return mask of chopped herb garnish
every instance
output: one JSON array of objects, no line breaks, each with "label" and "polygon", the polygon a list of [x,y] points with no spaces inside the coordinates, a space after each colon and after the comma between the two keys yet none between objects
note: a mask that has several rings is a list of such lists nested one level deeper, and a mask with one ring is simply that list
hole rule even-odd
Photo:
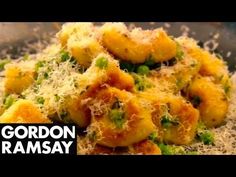
[{"label": "chopped herb garnish", "polygon": [[224,75],[223,74],[219,76],[218,79],[220,81],[223,79]]},{"label": "chopped herb garnish", "polygon": [[158,141],[158,136],[157,132],[155,132],[151,133],[148,137],[148,139],[154,142],[155,143],[159,142]]},{"label": "chopped herb garnish", "polygon": [[0,60],[0,71],[4,70],[4,66],[12,61],[10,60],[12,59],[2,59],[4,60]]},{"label": "chopped herb garnish", "polygon": [[176,57],[178,60],[182,60],[184,57],[184,53],[182,49],[182,48],[179,43],[177,43],[176,56]]},{"label": "chopped herb garnish", "polygon": [[42,77],[37,77],[36,84],[39,85],[42,83],[43,79]]},{"label": "chopped herb garnish", "polygon": [[159,148],[161,149],[162,155],[182,155],[186,154],[186,153],[185,149],[181,146],[167,145],[163,143],[158,143]]},{"label": "chopped herb garnish", "polygon": [[153,57],[149,57],[145,62],[144,64],[148,66],[154,66],[156,62],[155,63],[154,59],[151,58]]},{"label": "chopped herb garnish", "polygon": [[214,144],[214,137],[213,133],[208,130],[206,130],[198,134],[199,140],[203,142],[203,143],[207,145]]},{"label": "chopped herb garnish", "polygon": [[193,62],[189,65],[192,67],[196,67],[197,66],[197,62],[195,61],[191,61]]},{"label": "chopped herb garnish", "polygon": [[98,58],[96,61],[96,64],[95,65],[101,69],[106,69],[108,66],[108,59],[104,58],[106,57],[100,57],[102,58]]},{"label": "chopped herb garnish", "polygon": [[223,59],[222,55],[219,53],[215,53],[215,56],[219,59]]},{"label": "chopped herb garnish", "polygon": [[92,132],[88,134],[88,136],[89,140],[93,142],[97,139],[97,135],[96,131],[92,131]]},{"label": "chopped herb garnish", "polygon": [[130,72],[134,72],[135,70],[135,65],[131,63],[124,61],[120,61],[120,68],[123,70]]},{"label": "chopped herb garnish", "polygon": [[68,52],[64,51],[61,51],[61,62],[64,62],[70,59],[71,58]]},{"label": "chopped herb garnish", "polygon": [[55,99],[57,103],[60,99],[60,98],[56,93],[55,98]]},{"label": "chopped herb garnish", "polygon": [[60,114],[60,118],[63,120],[67,118],[68,114],[68,112],[66,111],[62,111]]},{"label": "chopped herb garnish", "polygon": [[3,102],[4,104],[4,108],[7,109],[12,105],[13,105],[13,103],[17,100],[15,98],[10,95],[6,97]]},{"label": "chopped herb garnish", "polygon": [[40,70],[38,69],[45,66],[44,65],[46,64],[46,61],[40,61],[36,63],[35,67],[36,71]]},{"label": "chopped herb garnish", "polygon": [[187,153],[186,151],[184,155],[198,155],[198,152],[196,151],[187,151]]},{"label": "chopped herb garnish", "polygon": [[136,89],[139,91],[143,91],[148,88],[151,88],[153,85],[144,78],[144,76],[142,76],[132,73],[133,79],[134,77],[135,85]]},{"label": "chopped herb garnish", "polygon": [[38,97],[37,99],[37,103],[40,104],[44,104],[45,101],[43,97]]},{"label": "chopped herb garnish", "polygon": [[179,125],[179,121],[175,119],[174,119],[170,116],[167,114],[166,114],[162,116],[161,119],[161,125],[165,128],[169,128],[171,126],[175,126]]},{"label": "chopped herb garnish", "polygon": [[59,120],[63,122],[64,123],[69,124],[74,123],[73,120],[71,120],[68,112],[64,110],[62,110],[59,114],[58,116]]},{"label": "chopped herb garnish", "polygon": [[199,122],[197,128],[197,139],[198,139],[203,142],[203,143],[207,145],[214,144],[214,136],[212,132],[208,130],[207,129],[207,128],[203,122]]},{"label": "chopped herb garnish", "polygon": [[28,53],[23,56],[23,60],[25,61],[30,59],[29,55],[30,56]]},{"label": "chopped herb garnish", "polygon": [[200,132],[207,129],[205,124],[201,121],[200,121],[197,126],[197,131]]},{"label": "chopped herb garnish", "polygon": [[182,79],[178,78],[177,77],[176,84],[178,88],[181,88],[183,84],[183,83]]},{"label": "chopped herb garnish", "polygon": [[110,118],[117,128],[122,128],[124,123],[125,123],[125,114],[123,110],[117,109],[113,109],[109,112],[109,116]]},{"label": "chopped herb garnish", "polygon": [[47,79],[48,79],[49,76],[47,72],[44,73],[44,78]]},{"label": "chopped herb garnish", "polygon": [[161,151],[162,155],[173,155],[174,154],[172,148],[168,145],[163,144],[165,143],[159,143],[158,145]]},{"label": "chopped herb garnish", "polygon": [[71,57],[70,60],[69,60],[72,65],[76,65],[77,64],[77,60],[73,57]]},{"label": "chopped herb garnish", "polygon": [[225,94],[228,94],[230,90],[231,86],[230,88],[230,85],[226,84],[224,86],[224,90]]}]

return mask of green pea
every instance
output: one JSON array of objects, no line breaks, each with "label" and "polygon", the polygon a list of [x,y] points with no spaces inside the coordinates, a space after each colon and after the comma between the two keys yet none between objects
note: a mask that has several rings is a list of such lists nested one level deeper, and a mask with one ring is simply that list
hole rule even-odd
[{"label": "green pea", "polygon": [[148,66],[144,65],[142,65],[137,68],[137,73],[141,75],[145,75],[149,74],[150,71]]},{"label": "green pea", "polygon": [[102,58],[99,58],[96,60],[96,64],[95,65],[101,69],[106,69],[108,66],[108,60],[104,57],[100,57]]}]

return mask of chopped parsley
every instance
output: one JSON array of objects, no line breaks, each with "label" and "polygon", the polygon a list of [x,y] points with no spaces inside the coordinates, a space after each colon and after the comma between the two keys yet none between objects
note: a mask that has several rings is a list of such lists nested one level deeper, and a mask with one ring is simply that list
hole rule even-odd
[{"label": "chopped parsley", "polygon": [[209,130],[208,131],[204,123],[203,122],[199,122],[198,124],[197,131],[197,139],[201,141],[206,145],[213,145],[214,143],[214,137],[213,133]]},{"label": "chopped parsley", "polygon": [[226,93],[227,95],[230,91],[231,87],[228,83],[228,82],[224,85],[223,89],[224,88],[225,95]]},{"label": "chopped parsley", "polygon": [[111,111],[110,109],[109,116],[109,117],[113,123],[114,123],[117,128],[122,128],[124,123],[125,123],[125,114],[123,110],[119,109],[112,109]]},{"label": "chopped parsley", "polygon": [[163,144],[165,143],[159,143],[158,145],[161,151],[162,155],[173,155],[174,154],[172,148],[168,145]]},{"label": "chopped parsley", "polygon": [[143,91],[148,88],[151,88],[153,85],[144,78],[146,77],[138,75],[134,73],[132,73],[133,79],[134,77],[135,85],[136,89],[139,91]]},{"label": "chopped parsley", "polygon": [[16,99],[11,95],[10,95],[6,97],[3,102],[4,104],[4,108],[7,109],[11,106],[12,106],[15,101],[16,103]]},{"label": "chopped parsley", "polygon": [[38,61],[35,66],[36,73],[37,71],[38,73],[39,68],[44,67],[46,63],[46,61]]},{"label": "chopped parsley", "polygon": [[47,72],[44,73],[44,78],[47,79],[48,79],[49,76]]},{"label": "chopped parsley", "polygon": [[213,133],[208,130],[206,130],[198,134],[198,137],[200,141],[201,141],[206,145],[213,145],[214,143],[214,137]]},{"label": "chopped parsley", "polygon": [[182,79],[181,78],[177,78],[176,83],[177,87],[180,88],[182,87],[183,83]]},{"label": "chopped parsley", "polygon": [[30,56],[27,52],[23,57],[23,61],[26,61],[30,59]]},{"label": "chopped parsley", "polygon": [[40,104],[44,104],[45,101],[43,97],[38,97],[37,99],[37,103]]},{"label": "chopped parsley", "polygon": [[97,139],[97,135],[96,131],[93,131],[87,135],[89,140],[93,142]]},{"label": "chopped parsley", "polygon": [[192,154],[191,153],[191,151],[187,152],[186,151],[184,148],[184,147],[181,146],[169,145],[162,143],[158,143],[158,145],[162,153],[162,155],[189,155],[191,154],[191,156],[194,152],[192,152]]},{"label": "chopped parsley", "polygon": [[64,51],[61,51],[61,62],[64,62],[70,59],[71,58],[68,52]]},{"label": "chopped parsley", "polygon": [[130,72],[134,72],[136,67],[135,66],[135,65],[129,62],[124,61],[120,61],[120,69]]},{"label": "chopped parsley", "polygon": [[184,57],[184,53],[182,49],[182,48],[179,43],[175,43],[177,44],[176,57],[178,60],[182,60]]},{"label": "chopped parsley", "polygon": [[10,60],[12,59],[2,59],[4,60],[0,60],[0,71],[3,71],[4,70],[4,66],[12,61]]},{"label": "chopped parsley", "polygon": [[170,115],[166,114],[162,116],[161,119],[161,125],[165,128],[169,128],[171,126],[175,126],[179,125],[179,121],[177,119],[173,119]]},{"label": "chopped parsley", "polygon": [[148,66],[154,66],[155,64],[154,58],[153,60],[152,57],[149,57],[145,62],[144,64]]},{"label": "chopped parsley", "polygon": [[55,95],[55,100],[57,103],[60,99],[60,98],[56,93]]},{"label": "chopped parsley", "polygon": [[154,143],[158,143],[158,136],[157,132],[155,132],[151,133],[148,137],[148,139],[154,142]]}]

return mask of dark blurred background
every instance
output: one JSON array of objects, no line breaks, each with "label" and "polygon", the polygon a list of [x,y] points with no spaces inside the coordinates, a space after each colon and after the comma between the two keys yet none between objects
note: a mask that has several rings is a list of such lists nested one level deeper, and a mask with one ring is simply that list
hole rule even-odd
[{"label": "dark blurred background", "polygon": [[[228,63],[230,71],[235,71],[236,69],[236,22],[172,22],[168,23],[160,22],[131,22],[126,24],[131,28],[135,26],[141,27],[145,29],[152,29],[158,27],[162,27],[167,30],[168,34],[177,37],[183,34],[187,35],[194,38],[194,39],[199,40],[201,45],[205,42],[211,40],[207,44],[212,51],[219,53]],[[0,57],[3,58],[8,52],[12,53],[12,58],[15,58],[22,54],[21,48],[27,47],[29,43],[34,43],[38,41],[45,41],[49,40],[50,36],[54,36],[57,31],[60,30],[61,23],[48,23],[37,23],[33,23],[0,23]],[[30,52],[31,53],[37,52],[33,48]]]}]

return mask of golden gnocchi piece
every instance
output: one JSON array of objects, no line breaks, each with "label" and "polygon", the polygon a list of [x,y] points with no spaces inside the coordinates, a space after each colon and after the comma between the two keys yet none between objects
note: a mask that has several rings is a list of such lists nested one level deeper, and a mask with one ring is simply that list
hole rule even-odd
[{"label": "golden gnocchi piece", "polygon": [[79,37],[75,35],[69,38],[67,44],[67,49],[70,53],[77,61],[80,65],[86,67],[84,68],[88,68],[91,65],[93,58],[97,57],[97,55],[104,51],[103,47],[100,44],[96,38],[90,37]]},{"label": "golden gnocchi piece", "polygon": [[196,77],[190,85],[188,89],[188,94],[193,104],[195,104],[198,108],[200,112],[200,116],[202,121],[204,122],[207,127],[213,127],[221,125],[226,117],[227,112],[228,108],[228,102],[225,94],[223,89],[218,85],[213,83],[211,79],[212,78],[198,76],[200,77]]},{"label": "golden gnocchi piece", "polygon": [[[25,68],[23,71],[22,66],[18,66],[17,64],[10,64],[6,66],[5,74],[5,78],[4,83],[5,92],[9,94],[11,93],[15,93],[20,94],[21,92],[32,84],[34,80],[34,75],[35,73],[33,68],[27,69],[25,66],[26,70]],[[24,65],[24,63],[21,64]],[[32,66],[34,66],[33,64]]]},{"label": "golden gnocchi piece", "polygon": [[[158,133],[158,139],[166,143],[170,143],[182,145],[191,143],[194,138],[196,133],[196,129],[199,118],[199,111],[192,106],[191,104],[186,102],[186,100],[179,96],[177,96],[163,92],[158,92],[153,90],[149,90],[143,93],[139,93],[138,97],[145,100],[142,100],[144,103],[146,99],[146,104],[152,111],[152,119],[155,125],[156,125],[156,129]],[[153,93],[159,93],[154,95]]]},{"label": "golden gnocchi piece", "polygon": [[151,40],[152,48],[152,58],[157,62],[161,62],[166,61],[176,56],[177,50],[177,46],[175,41],[171,39],[163,29],[158,29],[153,31],[153,36]]},{"label": "golden gnocchi piece", "polygon": [[66,110],[68,111],[70,119],[80,127],[87,127],[89,125],[91,118],[91,113],[89,109],[87,108],[85,104],[83,104],[83,96],[75,98],[72,99],[72,98],[67,101]]},{"label": "golden gnocchi piece", "polygon": [[159,147],[156,144],[149,140],[144,140],[138,143],[135,143],[130,149],[130,153],[133,154],[151,155],[161,155],[161,151]]},{"label": "golden gnocchi piece", "polygon": [[160,70],[151,72],[151,74],[148,78],[152,80],[155,84],[159,90],[167,92],[171,90],[173,93],[177,93],[181,90],[185,88],[191,81],[193,77],[197,75],[200,69],[200,63],[195,59],[186,54],[184,58],[183,59],[172,66],[164,67]]},{"label": "golden gnocchi piece", "polygon": [[66,46],[67,44],[68,39],[72,36],[76,34],[79,34],[81,36],[88,36],[93,32],[94,28],[93,24],[89,22],[79,22],[77,23],[66,23],[63,25],[61,30],[56,35],[62,45],[62,46]]},{"label": "golden gnocchi piece", "polygon": [[62,29],[57,35],[58,38],[61,44],[77,61],[80,65],[86,68],[88,68],[92,62],[92,59],[96,57],[100,53],[105,51],[100,43],[98,32],[97,34],[96,30],[96,26],[95,28],[92,23],[88,23],[84,22],[85,23],[67,23],[63,25]]},{"label": "golden gnocchi piece", "polygon": [[[99,87],[106,84],[120,89],[122,90],[126,90],[131,91],[134,87],[134,80],[132,76],[125,72],[121,70],[120,70],[118,62],[112,58],[112,57],[107,54],[99,54],[93,61],[93,62],[86,72],[83,74],[81,78],[79,78],[78,83],[80,85],[85,83],[85,87],[90,87],[86,90],[91,90],[95,93],[94,91]],[[93,83],[91,84],[88,83]]]},{"label": "golden gnocchi piece", "polygon": [[199,111],[192,106],[191,104],[186,102],[187,101],[180,97],[176,97],[172,96],[174,97],[170,97],[166,100],[169,101],[166,103],[168,107],[169,111],[169,115],[165,113],[163,114],[162,115],[157,125],[161,127],[161,130],[163,134],[163,138],[164,142],[169,143],[171,143],[179,145],[190,144],[193,140],[196,134],[196,131],[199,118]]},{"label": "golden gnocchi piece", "polygon": [[[86,106],[88,100],[96,96],[96,95],[105,85],[109,85],[118,88],[122,90],[132,90],[134,86],[134,81],[132,77],[130,75],[119,69],[117,62],[113,61],[112,61],[110,56],[103,54],[105,55],[100,55],[96,58],[91,66],[78,81],[78,85],[82,85],[84,83],[93,83],[90,85],[84,85],[85,89],[82,94],[75,97],[76,98],[68,99],[67,104],[67,110],[69,113],[71,120],[78,124],[80,127],[84,127],[88,126],[90,122],[91,116],[90,110]],[[102,59],[100,58],[105,59],[104,61],[107,65],[107,67],[103,69],[102,67],[102,69],[98,66],[96,66],[97,60]]]},{"label": "golden gnocchi piece", "polygon": [[22,99],[17,101],[8,109],[0,116],[0,123],[51,123],[51,122],[48,118],[44,116],[33,102],[26,100],[22,100]]},{"label": "golden gnocchi piece", "polygon": [[152,122],[150,112],[141,107],[138,99],[134,97],[131,93],[114,88],[108,88],[100,91],[95,98],[95,102],[101,104],[99,110],[94,109],[91,111],[95,111],[93,114],[92,121],[90,126],[94,126],[99,127],[99,131],[97,133],[101,135],[97,142],[98,144],[110,147],[128,146],[134,143],[144,140],[149,134],[155,130],[155,126]]},{"label": "golden gnocchi piece", "polygon": [[151,50],[151,46],[149,42],[150,41],[145,40],[146,35],[142,32],[141,31],[137,31],[133,34],[132,32],[130,33],[127,28],[123,23],[105,23],[101,28],[102,38],[102,42],[105,47],[112,53],[118,57],[118,58],[129,61],[133,63],[142,63],[149,57]]},{"label": "golden gnocchi piece", "polygon": [[204,50],[200,48],[194,40],[189,38],[185,38],[181,37],[183,38],[178,38],[177,40],[183,47],[186,52],[194,58],[198,60],[199,61],[201,65],[199,73],[203,76],[213,76],[214,78],[214,82],[216,83],[220,83],[224,89],[227,95],[230,95],[230,91],[232,86],[232,84],[230,80],[229,73],[226,63],[221,59],[217,58],[214,54],[210,54],[209,52]]},{"label": "golden gnocchi piece", "polygon": [[112,155],[116,154],[113,149],[113,148],[106,147],[104,146],[96,145],[91,151],[90,153],[89,151],[89,154],[94,155]]},{"label": "golden gnocchi piece", "polygon": [[146,61],[151,55],[155,62],[159,62],[166,61],[172,58],[176,55],[176,51],[177,47],[175,42],[167,36],[164,30],[160,29],[152,31],[148,30],[143,30],[136,28],[130,32],[127,28],[123,23],[107,23],[102,26],[100,30],[102,35],[102,42],[105,47],[112,53],[120,59],[123,60],[129,61],[133,63],[142,63]]}]

